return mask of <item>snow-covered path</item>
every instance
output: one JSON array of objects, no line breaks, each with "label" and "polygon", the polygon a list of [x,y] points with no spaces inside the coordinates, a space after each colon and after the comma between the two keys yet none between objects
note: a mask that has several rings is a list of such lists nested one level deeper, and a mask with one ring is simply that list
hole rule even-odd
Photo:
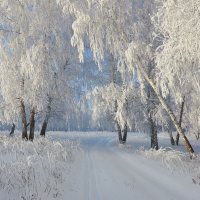
[{"label": "snow-covered path", "polygon": [[195,200],[200,198],[200,186],[193,184],[190,178],[177,173],[172,173],[157,162],[146,158],[146,157],[133,153],[125,151],[117,146],[116,140],[115,136],[87,136],[83,135],[78,137],[79,138],[82,150],[79,152],[75,161],[74,166],[70,174],[68,185],[66,185],[64,199],[77,200],[134,200],[132,199],[143,200],[155,199],[164,200]]}]

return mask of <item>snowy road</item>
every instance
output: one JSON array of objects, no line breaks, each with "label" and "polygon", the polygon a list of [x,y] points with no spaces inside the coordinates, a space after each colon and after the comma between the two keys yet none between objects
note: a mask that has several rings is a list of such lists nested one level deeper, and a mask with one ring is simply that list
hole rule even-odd
[{"label": "snowy road", "polygon": [[75,200],[148,200],[152,199],[165,200],[195,200],[200,198],[200,186],[193,184],[189,177],[181,176],[181,174],[173,173],[155,161],[152,161],[143,156],[125,151],[117,146],[116,139],[114,136],[97,136],[92,137],[81,135],[79,137],[82,149],[78,155],[78,157],[75,162],[75,168],[72,169],[69,182],[65,189],[66,199]]}]

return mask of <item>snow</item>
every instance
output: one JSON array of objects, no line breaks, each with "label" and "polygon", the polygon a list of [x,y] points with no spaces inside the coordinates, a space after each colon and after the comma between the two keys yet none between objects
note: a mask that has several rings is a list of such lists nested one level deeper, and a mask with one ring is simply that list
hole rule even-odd
[{"label": "snow", "polygon": [[[25,174],[28,173],[29,166],[37,172],[35,180],[30,184],[31,188],[26,185],[26,190],[34,191],[33,184],[39,191],[37,197],[26,196],[24,199],[36,199],[87,200],[127,200],[138,199],[145,200],[149,199],[176,200],[195,200],[199,199],[200,193],[200,157],[197,152],[195,159],[191,160],[189,155],[182,151],[183,147],[181,146],[172,150],[170,146],[170,142],[167,134],[159,134],[159,140],[161,148],[157,151],[149,149],[150,138],[146,135],[133,133],[129,133],[128,137],[128,141],[126,145],[118,145],[117,140],[117,134],[113,132],[92,132],[88,133],[74,132],[47,132],[48,139],[41,139],[37,138],[33,143],[29,142],[22,142],[18,137],[16,143],[14,138],[8,138],[1,135],[0,156],[0,197],[4,199],[20,199],[20,196],[15,196],[25,192],[23,188],[17,187],[19,174],[21,171],[20,167],[16,168],[15,175],[12,176],[13,167],[19,163],[24,166]],[[43,184],[48,182],[46,181],[50,180],[48,186],[53,189],[56,181],[56,188],[59,195],[55,196],[55,191],[48,196],[45,194]],[[16,187],[8,189],[6,179],[1,177],[7,177]],[[51,172],[59,172],[62,179],[60,182]],[[199,151],[199,143],[192,141],[196,151]],[[45,168],[47,177],[42,178],[37,174],[44,174]],[[2,166],[7,162],[7,167],[2,172]],[[67,155],[66,160],[62,155]],[[47,155],[51,155],[50,160]],[[43,169],[40,164],[44,165]],[[17,160],[15,156],[19,156]]]},{"label": "snow", "polygon": [[[199,159],[195,166],[193,161],[190,160],[189,156],[179,151],[167,151],[163,148],[158,151],[147,150],[149,144],[149,138],[145,135],[132,134],[129,136],[127,145],[118,145],[117,140],[116,133],[107,133],[73,133],[67,134],[67,137],[79,140],[81,149],[75,160],[74,167],[70,174],[70,180],[65,189],[64,200],[67,196],[70,199],[81,199],[85,200],[89,199],[102,200],[107,200],[112,199],[119,200],[140,199],[144,200],[149,199],[174,199],[172,200],[179,199],[193,199],[191,200],[199,199],[200,191],[199,185],[193,183],[191,168],[197,170],[200,175]],[[167,142],[168,135],[160,137],[162,143],[166,146]],[[192,162],[193,163],[188,166],[188,162]],[[178,155],[181,154],[185,159]],[[146,145],[142,148],[139,148],[143,145]],[[175,167],[177,163],[179,165]]]},{"label": "snow", "polygon": [[25,200],[48,199],[54,199],[59,198],[62,192],[60,188],[65,180],[66,175],[69,171],[72,164],[73,159],[73,155],[74,143],[69,141],[53,141],[46,139],[42,138],[38,138],[33,141],[35,142],[22,141],[21,137],[7,137],[1,134],[0,137],[0,199],[3,200],[9,199],[13,200],[17,200],[21,199]]}]

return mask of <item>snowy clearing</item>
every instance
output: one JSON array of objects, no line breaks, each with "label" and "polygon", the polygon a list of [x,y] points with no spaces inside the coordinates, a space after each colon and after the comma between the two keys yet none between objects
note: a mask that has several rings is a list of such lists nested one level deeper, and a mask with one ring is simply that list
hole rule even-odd
[{"label": "snowy clearing", "polygon": [[[190,156],[182,152],[182,145],[176,150],[172,150],[169,146],[169,140],[168,135],[159,135],[160,145],[164,146],[157,151],[149,150],[149,137],[145,135],[132,133],[128,135],[128,141],[126,145],[118,145],[116,133],[99,132],[93,133],[83,133],[73,132],[69,133],[59,132],[50,132],[47,139],[41,139],[37,138],[33,142],[24,142],[18,137],[9,138],[4,135],[1,136],[0,143],[0,199],[4,200],[6,199],[43,200],[47,199],[72,200],[108,200],[112,199],[119,200],[139,199],[144,200],[150,199],[175,200],[195,200],[199,199],[200,193],[200,158],[199,153],[194,160],[190,160]],[[193,141],[193,144],[198,151],[198,142]]]}]

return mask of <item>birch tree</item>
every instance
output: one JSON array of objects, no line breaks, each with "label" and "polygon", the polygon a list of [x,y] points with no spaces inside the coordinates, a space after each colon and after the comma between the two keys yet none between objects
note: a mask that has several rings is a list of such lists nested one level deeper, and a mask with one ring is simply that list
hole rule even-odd
[{"label": "birch tree", "polygon": [[189,127],[189,131],[195,133],[198,138],[200,127],[200,103],[199,99],[200,89],[199,56],[199,37],[200,33],[199,16],[200,10],[199,12],[200,1],[187,2],[182,0],[179,1],[167,0],[165,1],[157,1],[159,6],[158,11],[154,16],[153,21],[157,31],[155,37],[161,39],[163,42],[159,49],[157,49],[156,57],[158,82],[159,82],[164,96],[170,93],[174,95],[175,103],[180,107],[184,104],[183,123]]},{"label": "birch tree", "polygon": [[5,45],[1,46],[1,87],[2,93],[6,103],[6,104],[10,105],[7,114],[13,116],[15,115],[10,111],[17,112],[20,107],[19,113],[21,111],[22,137],[24,139],[28,139],[27,130],[27,124],[25,104],[25,77],[23,71],[21,67],[21,57],[25,52],[28,45],[29,25],[28,11],[26,2],[22,1],[4,0],[0,2],[0,6],[3,14],[3,27],[7,27],[8,32],[4,32],[3,36],[5,41]]},{"label": "birch tree", "polygon": [[[1,64],[2,72],[1,76],[2,80],[2,93],[6,103],[11,104],[14,111],[18,112],[18,100],[20,104],[22,119],[22,138],[33,140],[34,136],[35,116],[38,112],[45,111],[44,122],[42,126],[42,135],[44,134],[50,117],[50,113],[56,110],[54,107],[65,101],[70,98],[71,92],[68,88],[67,80],[70,81],[70,78],[66,79],[66,75],[65,68],[68,62],[73,63],[76,51],[73,51],[69,39],[72,33],[71,26],[71,20],[70,15],[64,14],[56,3],[48,0],[44,1],[28,1],[18,0],[20,1],[3,0],[0,5],[6,17],[4,25],[12,30],[8,32],[4,32],[3,38],[7,37],[7,42],[1,49]],[[30,133],[28,138],[27,131],[27,111],[30,111]],[[12,116],[14,114],[8,113]]]}]

